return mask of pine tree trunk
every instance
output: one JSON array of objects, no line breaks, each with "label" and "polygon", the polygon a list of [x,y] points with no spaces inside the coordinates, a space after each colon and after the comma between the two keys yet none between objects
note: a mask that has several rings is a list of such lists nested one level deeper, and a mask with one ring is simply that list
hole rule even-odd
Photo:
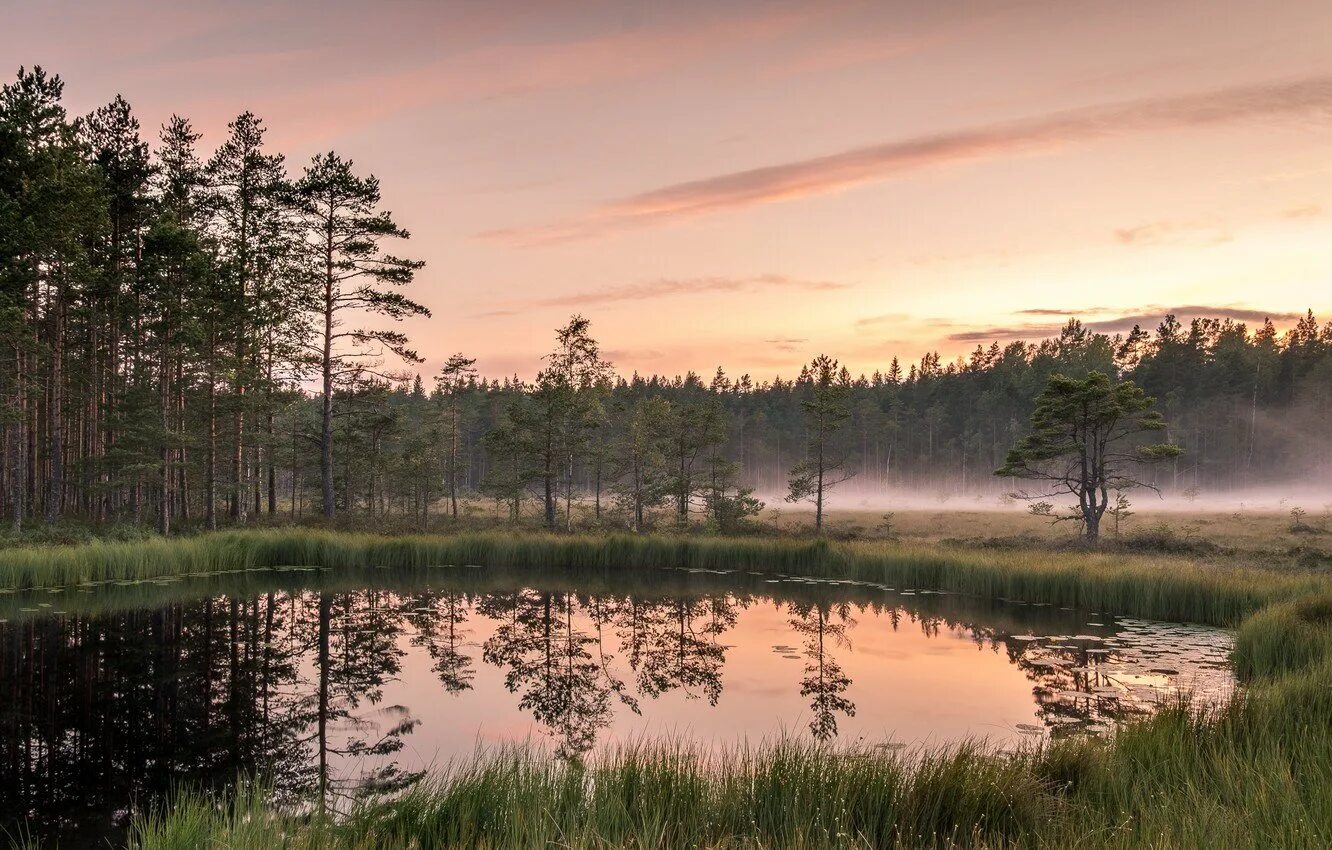
[{"label": "pine tree trunk", "polygon": [[15,533],[21,532],[25,515],[24,494],[24,433],[26,398],[24,387],[23,359],[20,347],[16,343],[14,350],[15,373],[14,407],[18,414],[14,423],[6,429],[10,466],[9,475],[11,524]]},{"label": "pine tree trunk", "polygon": [[331,519],[334,515],[334,497],[332,433],[333,391],[332,360],[332,329],[331,280],[326,286],[326,296],[324,316],[324,341],[322,359],[321,428],[321,470],[323,509],[323,517]]},{"label": "pine tree trunk", "polygon": [[59,520],[64,496],[64,471],[63,467],[64,451],[63,414],[65,302],[63,281],[57,288],[51,347],[50,387],[48,418],[49,427],[48,460],[48,479],[46,513],[46,521],[51,524]]},{"label": "pine tree trunk", "polygon": [[[169,440],[164,439],[160,448],[158,511],[158,532],[164,536],[169,535],[172,512],[170,485],[172,479],[170,466],[171,452]],[[165,434],[170,432],[171,424],[171,401],[172,397],[169,379],[169,329],[161,351],[159,379],[161,383],[159,396],[161,425]],[[169,328],[170,317],[168,315],[167,322]]]},{"label": "pine tree trunk", "polygon": [[[205,502],[205,523],[208,530],[217,530],[217,414],[215,360],[211,353],[208,360],[207,378],[208,418],[208,437],[206,453],[206,474],[204,498]],[[216,336],[210,320],[210,352],[215,350]]]},{"label": "pine tree trunk", "polygon": [[[190,522],[191,512],[187,451],[182,443],[176,450],[179,466],[177,478],[177,501],[179,508],[179,516],[183,523]],[[176,418],[178,434],[185,434],[186,406],[183,385],[183,366],[178,355],[176,367]]]},{"label": "pine tree trunk", "polygon": [[266,431],[268,440],[267,459],[267,512],[270,517],[275,515],[277,511],[277,481],[274,444],[274,414],[270,411],[267,416]]},{"label": "pine tree trunk", "polygon": [[323,320],[321,434],[321,465],[323,512],[324,518],[331,519],[334,515],[333,457],[332,447],[333,377],[333,334],[334,304],[333,235],[333,215],[330,209],[326,227]]}]

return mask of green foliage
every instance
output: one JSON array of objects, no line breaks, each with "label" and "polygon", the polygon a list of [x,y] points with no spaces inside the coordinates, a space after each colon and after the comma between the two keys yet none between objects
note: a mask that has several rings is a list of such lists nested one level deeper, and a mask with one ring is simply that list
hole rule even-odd
[{"label": "green foliage", "polygon": [[646,511],[663,503],[671,489],[670,473],[664,449],[665,440],[664,429],[671,415],[670,405],[658,396],[637,401],[626,413],[621,436],[612,452],[612,470],[617,482],[613,488],[621,508],[629,518],[630,529],[636,532],[644,528]]},{"label": "green foliage", "polygon": [[730,534],[745,531],[752,523],[750,521],[760,516],[766,507],[765,503],[754,496],[752,488],[737,488],[733,491],[725,488],[710,489],[706,497],[707,508],[719,531]]},{"label": "green foliage", "polygon": [[1159,412],[1152,409],[1154,401],[1132,381],[1115,382],[1103,373],[1093,371],[1081,380],[1054,374],[1038,398],[1032,416],[1032,431],[1010,450],[1004,464],[995,471],[996,475],[1040,481],[1043,496],[1067,494],[1076,498],[1075,515],[1079,518],[1089,539],[1097,539],[1100,521],[1107,508],[1110,490],[1118,493],[1138,487],[1154,486],[1138,478],[1143,467],[1179,456],[1183,450],[1171,443],[1140,443],[1139,436],[1165,430],[1166,426]]},{"label": "green foliage", "polygon": [[791,469],[788,480],[787,502],[813,501],[815,505],[815,533],[822,532],[825,500],[828,490],[855,474],[848,469],[845,449],[837,442],[838,433],[851,414],[849,401],[851,381],[848,371],[827,355],[820,355],[810,363],[801,381],[808,384],[808,397],[800,402],[805,419],[807,438],[804,459]]},{"label": "green foliage", "polygon": [[1117,538],[1120,533],[1122,524],[1135,513],[1131,509],[1132,504],[1126,493],[1116,490],[1114,505],[1107,508],[1106,512],[1112,516],[1114,523],[1114,532]]}]

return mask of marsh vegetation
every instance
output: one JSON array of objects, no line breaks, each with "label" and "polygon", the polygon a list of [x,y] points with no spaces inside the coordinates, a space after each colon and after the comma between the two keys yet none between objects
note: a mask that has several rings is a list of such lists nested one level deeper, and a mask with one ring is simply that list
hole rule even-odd
[{"label": "marsh vegetation", "polygon": [[[754,738],[613,737],[576,755],[558,743],[589,740],[551,711],[541,740],[453,753],[421,777],[392,755],[421,717],[375,718],[360,744],[332,746],[378,768],[367,787],[386,793],[348,795],[312,818],[308,806],[319,797],[319,763],[295,785],[253,760],[211,760],[213,779],[137,807],[128,835],[135,847],[185,847],[215,841],[242,848],[280,839],[288,846],[525,846],[550,840],[576,846],[738,846],[1064,845],[1076,834],[1096,845],[1248,846],[1255,820],[1293,846],[1315,846],[1332,832],[1320,794],[1328,785],[1328,624],[1320,571],[1173,554],[983,546],[925,540],[929,517],[903,516],[897,526],[915,540],[741,539],[630,535],[602,537],[485,533],[411,538],[287,530],[4,552],[7,628],[38,637],[55,610],[89,636],[109,628],[121,641],[163,622],[197,635],[204,617],[212,616],[216,664],[263,665],[269,627],[318,657],[320,612],[327,607],[331,660],[361,659],[331,678],[329,710],[347,720],[375,703],[348,704],[358,686],[391,693],[402,674],[383,624],[431,637],[418,647],[437,693],[468,693],[498,623],[513,623],[516,648],[550,602],[552,646],[575,647],[574,668],[599,681],[632,655],[616,638],[638,599],[642,624],[662,618],[659,638],[685,638],[662,656],[660,699],[692,691],[700,705],[710,701],[708,670],[727,678],[717,657],[744,651],[735,633],[712,634],[739,587],[774,608],[789,635],[769,640],[768,655],[793,654],[789,697],[807,700],[791,727]],[[941,616],[979,648],[995,640],[1029,677],[1025,688],[1056,716],[1087,657],[1051,667],[1032,635],[1057,634],[1056,647],[1108,623],[1122,636],[1125,616],[1236,626],[1235,670],[1247,686],[1232,699],[1181,702],[1143,715],[1097,715],[1090,723],[1114,728],[1094,735],[1002,736],[987,743],[899,741],[857,731],[893,693],[858,693],[856,652],[904,601],[914,630]],[[218,753],[252,753],[292,724],[259,722],[278,702],[251,702],[219,684],[215,708],[253,718],[253,727],[217,719]],[[615,688],[607,678],[589,705],[653,705],[632,665]],[[825,694],[798,682],[814,639],[823,638],[822,682],[851,681]],[[814,736],[811,705],[828,710],[840,734]],[[431,590],[412,581],[440,582],[441,564],[480,566]],[[492,623],[483,612],[495,593],[520,605]],[[885,588],[952,592],[901,598],[876,612]],[[491,658],[513,671],[542,669],[497,649]],[[533,689],[532,711],[569,691]],[[1030,617],[1076,617],[1044,633]],[[968,598],[990,614],[945,613]],[[242,678],[242,694],[259,695],[262,677]],[[801,581],[769,584],[784,574],[853,584]],[[129,652],[116,663],[143,666],[142,653]],[[641,584],[650,573],[667,583],[653,592]],[[179,657],[197,664],[208,642]],[[1209,812],[1205,819],[1178,817],[1183,810]],[[524,570],[546,564],[539,582]],[[225,743],[239,728],[241,751]]]}]

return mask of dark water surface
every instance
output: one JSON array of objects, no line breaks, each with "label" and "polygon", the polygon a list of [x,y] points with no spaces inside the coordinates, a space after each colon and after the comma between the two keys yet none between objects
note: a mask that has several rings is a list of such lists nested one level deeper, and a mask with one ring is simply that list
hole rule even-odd
[{"label": "dark water surface", "polygon": [[225,783],[242,771],[268,773],[278,790],[295,798],[321,787],[338,799],[368,788],[399,788],[424,770],[491,744],[526,740],[569,756],[663,736],[721,745],[785,735],[893,748],[985,737],[1000,746],[1076,730],[1103,731],[1180,690],[1210,702],[1225,697],[1233,683],[1226,661],[1232,638],[1223,630],[1114,617],[1101,613],[865,584],[686,570],[557,572],[456,567],[400,573],[371,569],[343,575],[311,569],[289,569],[0,596],[0,823],[76,847],[107,838],[135,801],[141,806],[178,782]]}]

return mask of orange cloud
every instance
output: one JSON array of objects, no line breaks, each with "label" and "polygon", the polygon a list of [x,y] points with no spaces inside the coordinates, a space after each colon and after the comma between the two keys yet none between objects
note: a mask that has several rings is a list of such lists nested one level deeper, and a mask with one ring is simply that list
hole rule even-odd
[{"label": "orange cloud", "polygon": [[832,192],[945,165],[1042,152],[1071,143],[1084,142],[1125,134],[1187,128],[1226,122],[1309,114],[1332,115],[1332,76],[1319,76],[1295,81],[1229,89],[1188,96],[1140,100],[1059,113],[1039,119],[872,145],[821,157],[735,172],[659,188],[602,205],[581,216],[545,225],[486,231],[481,236],[523,245],[536,245],[590,238],[624,229]]},{"label": "orange cloud", "polygon": [[1285,218],[1305,218],[1316,217],[1322,214],[1324,208],[1319,204],[1309,204],[1284,210],[1282,214]]},{"label": "orange cloud", "polygon": [[[825,280],[808,280],[771,273],[745,277],[712,276],[686,279],[666,278],[645,282],[622,285],[584,292],[524,301],[522,307],[580,307],[667,297],[677,295],[697,295],[751,291],[762,289],[783,288],[810,291],[829,291],[847,288],[846,284]],[[519,311],[510,309],[497,309],[478,315],[486,317],[511,315]]]},{"label": "orange cloud", "polygon": [[[1088,330],[1109,335],[1127,333],[1137,326],[1150,331],[1156,327],[1168,313],[1186,323],[1194,318],[1231,319],[1238,322],[1259,323],[1269,319],[1276,323],[1286,323],[1298,320],[1302,314],[1282,311],[1270,311],[1232,306],[1187,305],[1172,307],[1150,305],[1142,308],[1137,313],[1112,317],[1084,323]],[[1057,335],[1064,325],[1060,323],[1027,323],[1014,326],[994,327],[950,333],[945,339],[955,342],[983,342],[995,340],[1034,339],[1039,340]],[[1062,317],[1066,320],[1085,315],[1105,315],[1117,313],[1113,308],[1094,307],[1083,310],[1068,311],[1045,309],[1031,309],[1018,311],[1019,315]]]}]

